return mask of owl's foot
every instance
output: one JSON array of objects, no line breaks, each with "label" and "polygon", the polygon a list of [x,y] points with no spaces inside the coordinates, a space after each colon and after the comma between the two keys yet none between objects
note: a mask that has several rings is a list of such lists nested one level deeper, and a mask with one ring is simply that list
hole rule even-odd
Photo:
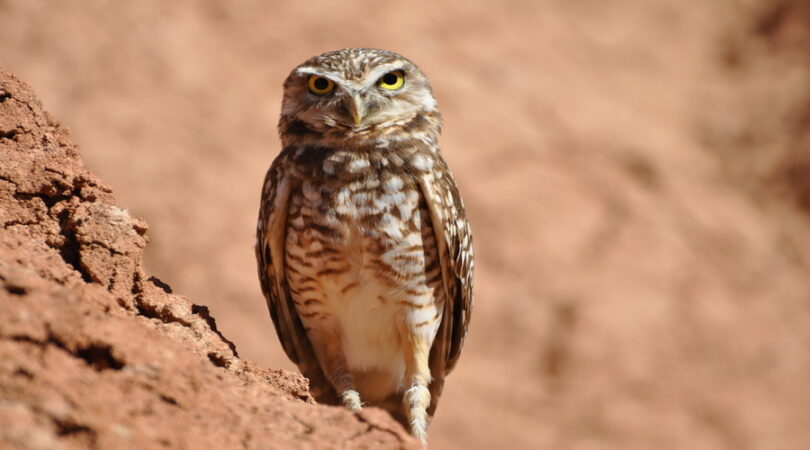
[{"label": "owl's foot", "polygon": [[407,419],[410,426],[411,434],[419,439],[425,444],[427,435],[426,431],[428,425],[427,408],[430,404],[431,395],[428,389],[424,385],[417,384],[408,389],[403,396],[403,401]]},{"label": "owl's foot", "polygon": [[356,390],[350,389],[341,393],[341,399],[344,407],[351,411],[355,412],[361,410],[362,405],[359,394]]}]

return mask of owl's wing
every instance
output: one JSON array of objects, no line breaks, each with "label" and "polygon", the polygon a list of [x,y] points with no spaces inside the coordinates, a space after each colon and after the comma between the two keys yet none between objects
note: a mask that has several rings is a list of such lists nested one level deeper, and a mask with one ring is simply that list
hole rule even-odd
[{"label": "owl's wing", "polygon": [[451,371],[459,357],[467,330],[473,303],[473,259],[472,236],[463,205],[454,180],[444,160],[437,154],[434,170],[420,176],[420,186],[428,206],[439,252],[446,295],[442,321],[431,351],[431,372],[434,377],[443,376]]},{"label": "owl's wing", "polygon": [[260,283],[279,339],[286,354],[299,368],[305,377],[310,378],[310,384],[313,394],[321,397],[320,401],[329,402],[336,402],[336,394],[324,375],[298,314],[292,299],[286,277],[285,255],[286,225],[290,194],[294,188],[292,179],[283,168],[285,161],[281,156],[275,160],[266,174],[262,191],[262,199],[257,229],[256,253]]}]

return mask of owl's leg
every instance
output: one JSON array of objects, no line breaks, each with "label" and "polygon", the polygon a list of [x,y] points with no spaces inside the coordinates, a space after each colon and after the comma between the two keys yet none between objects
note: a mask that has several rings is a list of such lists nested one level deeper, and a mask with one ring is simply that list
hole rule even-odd
[{"label": "owl's leg", "polygon": [[326,377],[334,387],[339,396],[344,407],[351,411],[360,411],[362,404],[359,393],[356,389],[352,375],[348,368],[341,343],[342,339],[339,333],[334,333],[334,335],[324,339],[325,353],[324,369]]},{"label": "owl's leg", "polygon": [[405,379],[407,388],[403,396],[403,406],[412,434],[424,442],[426,438],[426,433],[428,421],[427,409],[430,405],[431,397],[428,387],[431,380],[431,375],[429,367],[429,354],[432,340],[421,334],[415,334],[406,330],[405,349],[405,360],[406,364]]}]

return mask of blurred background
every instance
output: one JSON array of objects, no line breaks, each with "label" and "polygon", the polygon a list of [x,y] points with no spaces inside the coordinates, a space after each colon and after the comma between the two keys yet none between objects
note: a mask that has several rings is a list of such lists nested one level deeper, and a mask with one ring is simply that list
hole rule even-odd
[{"label": "blurred background", "polygon": [[235,342],[242,356],[268,367],[294,368],[281,351],[258,285],[252,246],[262,177],[279,149],[276,127],[284,78],[295,65],[320,52],[354,46],[387,48],[409,57],[429,75],[446,121],[441,147],[460,185],[473,226],[477,254],[476,307],[464,355],[449,380],[429,436],[434,449],[805,449],[810,448],[810,79],[810,2],[803,0],[633,1],[563,0],[346,2],[196,1],[62,1],[0,0],[0,64],[31,84],[48,109],[70,129],[88,167],[112,186],[120,204],[150,223],[147,269],[196,303],[209,305],[222,332]]}]

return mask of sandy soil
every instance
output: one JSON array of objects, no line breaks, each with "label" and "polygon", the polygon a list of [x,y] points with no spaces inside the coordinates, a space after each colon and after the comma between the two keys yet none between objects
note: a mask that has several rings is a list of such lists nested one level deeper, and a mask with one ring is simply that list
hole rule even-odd
[{"label": "sandy soil", "polygon": [[241,355],[266,367],[292,368],[279,348],[256,281],[252,245],[261,178],[279,148],[275,132],[283,79],[292,67],[315,53],[347,46],[386,47],[410,57],[429,74],[446,121],[442,149],[461,187],[475,232],[477,256],[477,305],[464,356],[449,380],[431,432],[432,448],[659,448],[797,449],[810,447],[810,390],[805,386],[810,367],[809,271],[810,136],[810,8],[803,0],[690,2],[561,0],[484,2],[286,2],[84,2],[81,8],[55,1],[4,0],[0,2],[0,64],[29,81],[52,112],[71,128],[88,167],[111,184],[122,206],[151,223],[146,267],[196,303],[209,306],[223,333],[235,343]]}]

